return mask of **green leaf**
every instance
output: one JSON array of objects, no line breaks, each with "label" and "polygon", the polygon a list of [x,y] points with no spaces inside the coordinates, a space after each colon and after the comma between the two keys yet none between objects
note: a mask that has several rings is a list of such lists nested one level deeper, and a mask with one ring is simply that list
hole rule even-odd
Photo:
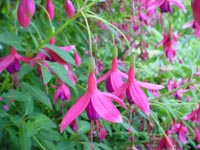
[{"label": "green leaf", "polygon": [[78,124],[79,129],[78,127],[78,132],[80,132],[84,133],[89,131],[90,129],[90,123],[89,123],[86,121],[79,121]]},{"label": "green leaf", "polygon": [[16,35],[10,32],[6,32],[1,34],[0,35],[0,42],[10,45],[14,46],[17,50],[21,51],[25,51],[25,49],[20,46],[22,42],[22,41],[19,36]]},{"label": "green leaf", "polygon": [[34,106],[33,101],[33,100],[30,96],[26,98],[28,99],[27,100],[25,104],[25,115],[29,115],[29,114],[33,113]]},{"label": "green leaf", "polygon": [[31,94],[31,96],[38,100],[47,106],[51,109],[52,109],[52,104],[50,100],[47,96],[42,90],[37,87],[32,86],[26,83],[22,83],[22,87]]},{"label": "green leaf", "polygon": [[38,133],[38,129],[37,128],[34,124],[33,122],[29,121],[28,121],[26,125],[26,133],[27,135],[25,136],[29,137],[33,136]]},{"label": "green leaf", "polygon": [[75,89],[75,86],[74,85],[69,78],[68,72],[65,70],[63,66],[58,63],[54,62],[55,63],[48,62],[49,67],[53,70],[58,77],[64,82],[74,89]]},{"label": "green leaf", "polygon": [[57,54],[65,61],[73,65],[75,65],[75,63],[73,57],[71,57],[69,53],[62,50],[58,47],[54,45],[48,44],[45,45],[45,46],[53,51]]},{"label": "green leaf", "polygon": [[35,114],[37,115],[33,115],[30,117],[36,119],[34,121],[34,125],[39,127],[39,128],[48,130],[50,128],[55,128],[56,126],[52,120],[50,118],[43,114]]},{"label": "green leaf", "polygon": [[41,64],[42,74],[44,84],[46,84],[51,80],[52,76],[52,75],[48,70],[45,66],[44,68]]},{"label": "green leaf", "polygon": [[17,101],[22,102],[26,101],[28,96],[30,95],[26,93],[25,93],[15,90],[11,90],[8,92],[3,94],[2,97],[6,99],[10,99],[13,98],[14,95],[14,100]]},{"label": "green leaf", "polygon": [[21,150],[31,150],[31,139],[26,136],[27,134],[24,126],[22,126],[19,131],[19,140],[21,148]]}]

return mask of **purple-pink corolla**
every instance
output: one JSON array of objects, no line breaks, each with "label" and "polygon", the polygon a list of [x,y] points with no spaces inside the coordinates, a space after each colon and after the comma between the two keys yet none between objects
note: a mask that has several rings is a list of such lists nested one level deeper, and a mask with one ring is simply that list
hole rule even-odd
[{"label": "purple-pink corolla", "polygon": [[65,10],[66,14],[69,18],[73,18],[75,15],[75,10],[74,6],[70,0],[65,0]]},{"label": "purple-pink corolla", "polygon": [[187,23],[183,26],[183,30],[184,29],[192,27],[194,30],[194,34],[196,37],[200,39],[200,25],[194,20],[192,21]]},{"label": "purple-pink corolla", "polygon": [[106,79],[106,88],[108,92],[113,92],[119,88],[123,83],[123,79],[121,78],[127,78],[127,74],[124,73],[119,70],[118,69],[118,62],[117,58],[113,58],[112,63],[111,69],[107,72],[101,77],[97,80],[97,83],[99,83]]},{"label": "purple-pink corolla", "polygon": [[172,10],[171,5],[172,4],[176,6],[180,9],[184,11],[185,13],[186,11],[185,7],[182,3],[181,0],[156,0],[150,5],[149,6],[147,10],[149,10],[147,11],[154,10],[159,7],[161,12],[163,13],[170,12],[171,14]]},{"label": "purple-pink corolla", "polygon": [[75,51],[74,54],[74,59],[77,67],[79,67],[81,64],[81,58],[77,51]]},{"label": "purple-pink corolla", "polygon": [[4,70],[6,69],[10,74],[12,74],[20,71],[20,62],[24,62],[29,64],[31,60],[31,58],[25,57],[18,54],[17,50],[13,47],[11,47],[11,50],[9,55],[4,57],[0,58],[0,73]]},{"label": "purple-pink corolla", "polygon": [[184,144],[186,144],[187,140],[186,141],[186,136],[188,132],[188,131],[187,127],[182,123],[184,122],[178,123],[177,124],[176,120],[174,120],[172,126],[171,124],[170,130],[168,130],[170,134],[178,134],[178,137],[180,141]]},{"label": "purple-pink corolla", "polygon": [[67,126],[71,124],[74,119],[75,119],[86,109],[87,114],[89,119],[91,120],[95,120],[101,118],[105,119],[106,121],[118,123],[116,122],[122,122],[122,117],[120,113],[116,107],[112,102],[112,100],[116,101],[118,103],[122,106],[125,107],[125,105],[123,101],[121,99],[114,95],[109,93],[99,91],[97,88],[96,78],[95,75],[94,71],[91,71],[88,78],[88,85],[87,92],[79,98],[78,98],[76,102],[67,112],[62,120],[60,127],[60,131],[63,132],[63,131]]},{"label": "purple-pink corolla", "polygon": [[197,107],[197,108],[187,115],[182,118],[185,120],[189,120],[195,123],[196,123],[200,124],[200,103]]},{"label": "purple-pink corolla", "polygon": [[[177,82],[174,80],[169,80],[168,83],[167,88],[168,86],[168,91],[170,91],[174,89],[178,88],[184,83],[184,79],[181,79],[181,80]],[[188,92],[190,90],[186,89],[181,89],[177,91],[172,94],[173,97],[174,95],[176,99],[179,100],[180,100],[183,95],[184,92]]]},{"label": "purple-pink corolla", "polygon": [[200,1],[198,0],[192,0],[191,3],[191,4],[193,15],[195,22],[197,22],[200,26],[200,11],[199,13],[200,7]]},{"label": "purple-pink corolla", "polygon": [[147,115],[149,115],[150,111],[150,107],[149,104],[148,99],[141,87],[142,87],[153,90],[158,90],[164,88],[162,85],[151,84],[151,83],[137,81],[135,78],[135,72],[134,67],[131,66],[128,73],[128,80],[124,83],[116,90],[112,93],[118,96],[122,95],[122,94],[126,93],[127,98],[130,105],[134,104],[138,107]]},{"label": "purple-pink corolla", "polygon": [[62,100],[62,101],[66,101],[64,100],[69,101],[71,96],[71,95],[69,87],[63,82],[61,81],[60,85],[57,89],[54,94],[53,100],[54,104],[56,102],[58,98]]},{"label": "purple-pink corolla", "polygon": [[158,144],[157,149],[158,150],[163,150],[163,148],[167,149],[168,150],[174,149],[175,145],[175,143],[173,139],[169,136],[169,131],[166,131],[165,133],[167,137],[164,136],[160,141]]},{"label": "purple-pink corolla", "polygon": [[[46,3],[46,9],[48,13],[47,17],[51,17],[50,18],[50,20],[53,20],[54,16],[54,4],[53,6],[52,0],[47,0]],[[48,15],[49,15],[50,16],[48,16]]]}]

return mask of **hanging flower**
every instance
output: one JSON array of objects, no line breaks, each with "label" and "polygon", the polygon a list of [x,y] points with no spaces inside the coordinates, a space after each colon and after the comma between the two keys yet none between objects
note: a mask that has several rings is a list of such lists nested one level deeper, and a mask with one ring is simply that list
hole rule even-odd
[{"label": "hanging flower", "polygon": [[164,136],[160,141],[158,144],[157,149],[158,150],[163,150],[161,149],[165,148],[169,150],[174,149],[175,145],[175,144],[174,140],[170,137],[169,136],[169,132],[167,131],[165,132],[167,137]]},{"label": "hanging flower", "polygon": [[65,115],[61,123],[60,130],[62,133],[64,129],[79,115],[86,109],[87,114],[89,119],[92,120],[99,119],[100,117],[110,122],[122,122],[122,118],[120,113],[112,102],[112,100],[116,101],[118,103],[122,106],[125,107],[125,105],[123,101],[114,95],[109,93],[104,92],[100,92],[97,88],[96,78],[94,72],[94,71],[90,73],[88,79],[88,85],[87,92],[79,98],[76,102],[68,111]]},{"label": "hanging flower", "polygon": [[199,13],[200,7],[200,1],[198,0],[192,0],[191,3],[192,10],[194,19],[194,21],[200,25],[200,11]]},{"label": "hanging flower", "polygon": [[46,9],[51,20],[53,20],[54,16],[54,6],[52,2],[52,0],[47,0],[46,3]]},{"label": "hanging flower", "polygon": [[126,78],[128,77],[127,74],[124,73],[119,70],[118,69],[118,62],[117,58],[113,58],[112,63],[111,69],[107,72],[101,77],[97,80],[97,83],[99,83],[106,79],[106,88],[108,92],[113,92],[117,89],[123,84],[123,80],[122,79],[123,77]]},{"label": "hanging flower", "polygon": [[65,0],[65,10],[66,14],[69,18],[73,18],[75,14],[75,11],[74,6],[70,0]]}]

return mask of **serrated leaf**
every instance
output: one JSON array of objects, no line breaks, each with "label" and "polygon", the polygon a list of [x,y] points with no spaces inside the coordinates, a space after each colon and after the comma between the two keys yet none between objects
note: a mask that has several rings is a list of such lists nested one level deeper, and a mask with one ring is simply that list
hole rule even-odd
[{"label": "serrated leaf", "polygon": [[64,82],[74,89],[76,87],[74,85],[69,78],[68,72],[65,70],[63,66],[55,62],[54,63],[48,62],[49,67],[53,70],[58,77]]},{"label": "serrated leaf", "polygon": [[57,54],[65,61],[73,65],[75,65],[74,59],[73,58],[69,53],[62,50],[58,47],[54,45],[48,44],[45,45],[45,46],[53,51]]},{"label": "serrated leaf", "polygon": [[46,84],[51,80],[52,76],[52,75],[48,70],[45,66],[44,68],[41,64],[42,74],[44,84]]},{"label": "serrated leaf", "polygon": [[52,104],[50,100],[47,96],[42,90],[37,87],[32,86],[26,83],[22,83],[22,87],[31,94],[31,96],[38,100],[47,106],[51,109],[52,109]]}]

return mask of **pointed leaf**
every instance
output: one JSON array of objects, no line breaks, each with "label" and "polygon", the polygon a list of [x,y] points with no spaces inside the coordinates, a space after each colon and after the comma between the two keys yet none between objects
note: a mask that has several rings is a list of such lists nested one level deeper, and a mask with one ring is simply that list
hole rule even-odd
[{"label": "pointed leaf", "polygon": [[44,84],[46,84],[51,80],[52,76],[52,75],[48,70],[47,68],[41,65],[42,75]]}]

